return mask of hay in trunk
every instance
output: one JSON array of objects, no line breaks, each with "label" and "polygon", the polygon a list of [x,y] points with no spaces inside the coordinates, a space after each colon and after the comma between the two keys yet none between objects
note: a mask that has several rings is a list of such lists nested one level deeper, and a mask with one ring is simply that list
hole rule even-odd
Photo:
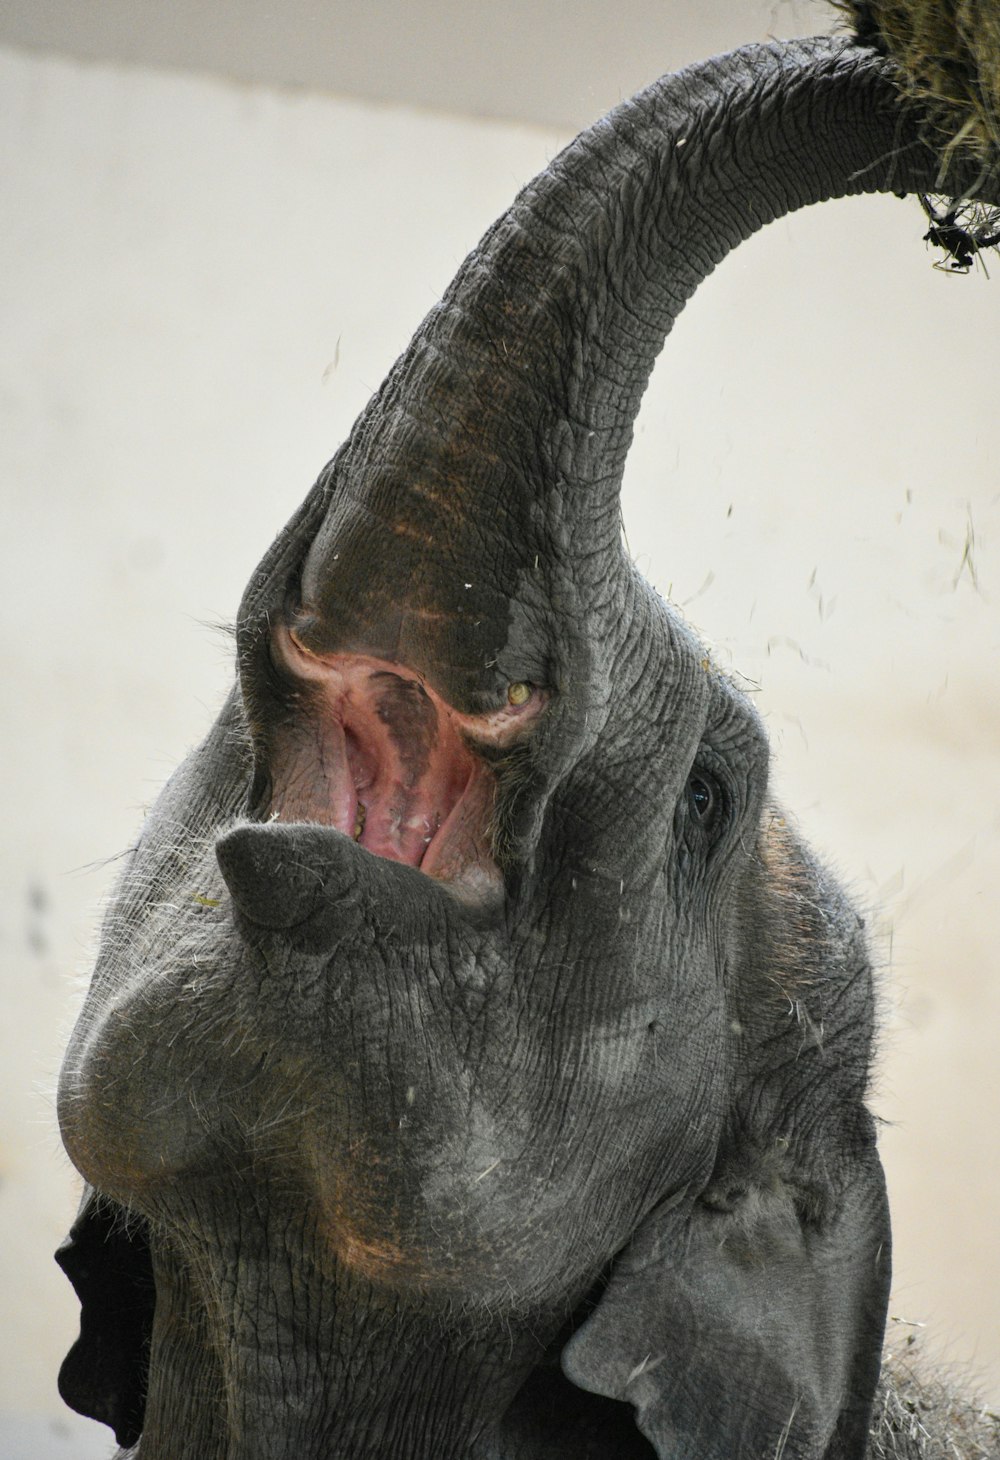
[{"label": "hay in trunk", "polygon": [[837,8],[845,12],[860,42],[874,47],[894,61],[900,71],[903,90],[923,103],[938,137],[945,167],[956,148],[986,158],[1000,149],[1000,6],[996,0],[833,0]]}]

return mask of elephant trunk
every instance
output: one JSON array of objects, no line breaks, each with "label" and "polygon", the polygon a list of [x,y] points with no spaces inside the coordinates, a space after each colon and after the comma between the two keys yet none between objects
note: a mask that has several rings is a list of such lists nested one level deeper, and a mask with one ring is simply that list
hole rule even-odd
[{"label": "elephant trunk", "polygon": [[[474,250],[362,416],[277,549],[281,566],[296,582],[298,639],[313,653],[353,651],[411,664],[464,711],[496,704],[496,667],[510,636],[514,605],[528,597],[551,602],[560,564],[574,583],[577,609],[589,615],[615,598],[608,585],[624,568],[619,537],[619,490],[633,425],[655,358],[687,298],[725,255],[762,225],[806,204],[853,192],[933,190],[941,160],[922,132],[924,112],[901,95],[893,65],[873,51],[843,40],[820,39],[747,48],[664,78],[586,131],[525,189]],[[997,200],[999,172],[953,158],[949,187]],[[251,620],[260,594],[251,588],[243,613]]]}]

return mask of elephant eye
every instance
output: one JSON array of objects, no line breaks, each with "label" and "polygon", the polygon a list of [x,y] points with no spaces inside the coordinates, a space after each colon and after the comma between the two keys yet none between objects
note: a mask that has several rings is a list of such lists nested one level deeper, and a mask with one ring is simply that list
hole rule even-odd
[{"label": "elephant eye", "polygon": [[712,826],[718,815],[721,804],[721,795],[717,782],[705,772],[693,771],[689,777],[686,788],[688,804],[693,819],[698,826],[706,830]]}]

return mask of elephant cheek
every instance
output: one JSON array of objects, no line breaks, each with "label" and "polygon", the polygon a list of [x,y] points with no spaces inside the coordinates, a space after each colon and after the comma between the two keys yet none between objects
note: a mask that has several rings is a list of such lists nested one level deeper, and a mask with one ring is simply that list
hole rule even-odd
[{"label": "elephant cheek", "polygon": [[141,1198],[143,1192],[167,1186],[209,1162],[214,1142],[209,1131],[210,1115],[205,1103],[166,1102],[153,1092],[170,1088],[167,1084],[151,1085],[146,1080],[166,1080],[166,1072],[149,1069],[156,1061],[145,1064],[144,1078],[132,1080],[122,1072],[111,1049],[105,1058],[115,1074],[102,1078],[97,1072],[106,1061],[98,1056],[88,1061],[71,1085],[64,1081],[59,1100],[59,1117],[63,1140],[72,1161],[84,1178],[107,1195],[125,1204]]},{"label": "elephant cheek", "polygon": [[187,1173],[210,1165],[224,1119],[219,1086],[226,1072],[205,1079],[205,1052],[199,1042],[203,1013],[182,972],[147,973],[91,1019],[78,1025],[61,1073],[58,1110],[64,1144],[78,1171],[100,1191],[126,1204],[152,1190],[169,1186]]}]

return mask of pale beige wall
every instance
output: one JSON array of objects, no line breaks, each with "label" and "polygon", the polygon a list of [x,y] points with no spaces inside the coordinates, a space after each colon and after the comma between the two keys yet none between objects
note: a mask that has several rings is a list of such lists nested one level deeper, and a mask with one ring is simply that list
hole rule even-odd
[{"label": "pale beige wall", "polygon": [[[57,1146],[50,1095],[73,1000],[71,974],[85,969],[101,894],[155,789],[209,722],[229,679],[228,645],[204,624],[232,616],[248,572],[480,232],[562,140],[553,134],[194,79],[8,55],[0,56],[3,228],[0,234],[0,491],[3,503],[3,734],[8,832],[3,845],[0,1274],[5,1306],[0,1404],[13,1412],[58,1412],[52,1377],[75,1324],[74,1301],[49,1257],[73,1210],[72,1180]],[[628,483],[625,524],[640,564],[709,636],[720,660],[749,675],[775,740],[778,783],[810,834],[875,909],[891,1007],[875,1108],[898,1123],[882,1142],[896,1199],[897,1317],[929,1319],[951,1355],[974,1360],[1000,1396],[994,1221],[1000,1146],[994,1048],[1000,997],[996,896],[1000,841],[1000,772],[996,753],[1000,513],[993,349],[1000,299],[983,278],[952,280],[930,269],[915,206],[890,200],[834,205],[776,226],[725,264],[688,309],[670,343],[642,416]],[[971,523],[977,581],[960,563]]]},{"label": "pale beige wall", "polygon": [[578,132],[602,112],[664,72],[769,35],[814,34],[834,23],[834,11],[821,0],[613,0],[510,0],[489,4],[467,0],[285,0],[170,0],[100,0],[99,6],[74,0],[5,0],[0,10],[0,43],[89,59],[204,71],[245,82],[298,86],[311,90],[480,117],[511,119]]}]

